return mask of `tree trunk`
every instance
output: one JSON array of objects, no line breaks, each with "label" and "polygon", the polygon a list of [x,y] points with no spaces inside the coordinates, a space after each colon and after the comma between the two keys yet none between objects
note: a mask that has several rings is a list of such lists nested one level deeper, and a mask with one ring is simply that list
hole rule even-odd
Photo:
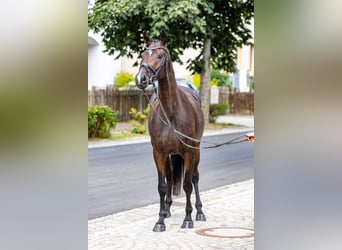
[{"label": "tree trunk", "polygon": [[209,118],[210,98],[210,62],[211,52],[210,54],[211,46],[211,40],[209,39],[205,39],[203,49],[203,53],[204,65],[201,74],[200,90],[202,107],[203,112],[204,116],[205,124],[209,124]]}]

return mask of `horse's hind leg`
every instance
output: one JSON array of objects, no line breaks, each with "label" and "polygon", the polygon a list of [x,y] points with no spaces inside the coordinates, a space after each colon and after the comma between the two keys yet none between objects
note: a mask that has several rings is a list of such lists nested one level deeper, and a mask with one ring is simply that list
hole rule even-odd
[{"label": "horse's hind leg", "polygon": [[198,166],[200,157],[200,153],[199,151],[195,153],[194,168],[194,172],[193,176],[192,181],[195,191],[196,199],[195,206],[197,210],[196,219],[198,221],[206,221],[206,218],[202,210],[202,203],[200,198],[198,185],[199,179],[199,175]]},{"label": "horse's hind leg", "polygon": [[194,186],[196,198],[195,206],[197,210],[196,219],[198,221],[206,221],[206,218],[202,210],[202,204],[199,193],[198,183],[199,179],[199,174],[198,169],[196,166],[194,173],[192,181]]},{"label": "horse's hind leg", "polygon": [[186,214],[185,218],[181,227],[184,228],[193,228],[193,221],[191,217],[191,214],[193,209],[191,203],[192,183],[192,176],[193,176],[191,155],[188,155],[188,157],[184,157],[185,171],[185,175],[183,185],[184,190],[186,194]]}]

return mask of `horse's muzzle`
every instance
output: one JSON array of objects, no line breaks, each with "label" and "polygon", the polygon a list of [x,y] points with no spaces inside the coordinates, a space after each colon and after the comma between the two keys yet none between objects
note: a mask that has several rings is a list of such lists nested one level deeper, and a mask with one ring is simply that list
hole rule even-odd
[{"label": "horse's muzzle", "polygon": [[149,78],[148,78],[147,74],[141,71],[135,76],[135,81],[138,88],[143,89],[144,89],[148,86],[149,82]]}]

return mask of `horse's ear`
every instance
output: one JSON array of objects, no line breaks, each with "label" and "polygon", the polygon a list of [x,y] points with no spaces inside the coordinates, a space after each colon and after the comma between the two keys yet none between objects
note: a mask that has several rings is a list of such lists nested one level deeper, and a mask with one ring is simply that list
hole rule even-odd
[{"label": "horse's ear", "polygon": [[163,46],[166,45],[167,39],[167,35],[165,31],[163,30],[161,30],[160,35],[160,39],[161,43]]},{"label": "horse's ear", "polygon": [[151,44],[151,40],[149,36],[149,32],[145,30],[143,33],[144,40],[147,47]]}]

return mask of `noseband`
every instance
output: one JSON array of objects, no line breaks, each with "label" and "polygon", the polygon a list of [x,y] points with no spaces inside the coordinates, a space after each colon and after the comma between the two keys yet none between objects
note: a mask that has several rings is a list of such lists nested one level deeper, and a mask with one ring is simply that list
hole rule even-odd
[{"label": "noseband", "polygon": [[169,53],[168,49],[166,47],[158,46],[160,47],[149,48],[145,47],[145,50],[152,50],[159,49],[163,49],[166,53],[163,58],[161,63],[157,69],[154,69],[150,64],[146,63],[142,63],[140,66],[140,67],[144,67],[151,75],[149,79],[149,84],[152,84],[156,79],[158,75],[158,74],[165,64],[166,62],[166,58]]}]

